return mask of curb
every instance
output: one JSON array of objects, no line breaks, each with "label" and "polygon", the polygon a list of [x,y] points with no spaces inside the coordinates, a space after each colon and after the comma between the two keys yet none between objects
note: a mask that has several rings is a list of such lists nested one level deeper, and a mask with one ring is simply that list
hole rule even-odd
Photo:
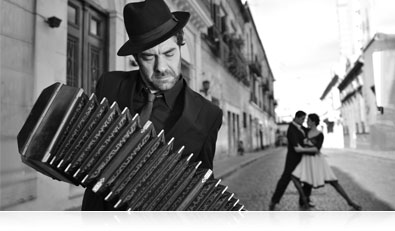
[{"label": "curb", "polygon": [[273,150],[268,150],[267,153],[265,153],[261,155],[254,157],[250,159],[248,159],[241,163],[241,164],[229,169],[230,170],[225,171],[222,173],[215,176],[216,178],[220,179],[224,179],[228,177],[237,171],[251,164],[257,160],[272,153],[275,149],[271,149]]},{"label": "curb", "polygon": [[248,160],[241,164],[236,167],[224,172],[223,173],[216,176],[217,177],[223,179],[227,178],[228,177],[237,171],[248,165],[252,163],[258,159],[262,157],[263,156],[261,156]]}]

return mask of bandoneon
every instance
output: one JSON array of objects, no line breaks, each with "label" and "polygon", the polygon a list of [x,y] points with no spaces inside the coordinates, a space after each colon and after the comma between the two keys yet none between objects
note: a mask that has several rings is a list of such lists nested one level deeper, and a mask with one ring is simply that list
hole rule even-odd
[{"label": "bandoneon", "polygon": [[164,131],[156,132],[151,121],[141,125],[138,114],[132,116],[127,107],[121,111],[116,102],[110,105],[105,97],[99,102],[94,93],[89,97],[80,89],[59,83],[55,83],[42,91],[17,137],[20,155],[23,162],[41,173],[58,180],[89,188],[94,192],[100,194],[117,209],[140,211],[178,210],[191,211],[238,211],[243,210],[243,206],[219,179],[215,179],[212,175],[212,170],[199,167],[200,162],[194,163],[190,161],[193,153],[186,157],[182,155],[184,146],[177,150],[173,149],[174,138],[166,142],[164,136]]}]

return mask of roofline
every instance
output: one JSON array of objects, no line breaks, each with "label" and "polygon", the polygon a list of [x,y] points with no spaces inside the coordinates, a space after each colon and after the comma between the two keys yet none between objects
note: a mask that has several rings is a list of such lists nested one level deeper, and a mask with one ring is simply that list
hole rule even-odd
[{"label": "roofline", "polygon": [[327,95],[335,85],[338,82],[339,78],[337,74],[336,73],[329,83],[323,93],[321,97],[320,96],[320,100],[324,100]]},{"label": "roofline", "polygon": [[269,61],[267,57],[266,52],[263,45],[261,40],[253,18],[252,14],[250,10],[250,8],[247,1],[246,1],[244,5],[246,12],[247,10],[248,16],[249,16],[251,20],[250,20],[252,24],[258,39],[260,45],[263,51],[264,57],[268,66],[269,71],[271,76],[274,82],[275,80],[275,79],[272,71],[270,65]]},{"label": "roofline", "polygon": [[379,40],[386,40],[395,39],[395,34],[378,33],[375,33],[375,34],[372,38],[362,49],[363,53],[364,52],[372,45],[374,41]]},{"label": "roofline", "polygon": [[338,89],[341,91],[345,89],[356,77],[364,64],[363,59],[362,61],[361,55],[355,62],[354,64],[346,74],[345,77],[338,86]]}]

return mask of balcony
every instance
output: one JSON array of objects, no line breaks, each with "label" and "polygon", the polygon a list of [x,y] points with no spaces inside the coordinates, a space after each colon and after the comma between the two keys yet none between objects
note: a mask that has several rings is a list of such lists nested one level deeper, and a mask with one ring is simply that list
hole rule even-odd
[{"label": "balcony", "polygon": [[247,66],[243,56],[239,51],[235,50],[231,50],[229,54],[228,65],[228,69],[233,76],[238,80],[243,82],[246,86],[249,86],[250,84],[247,73]]},{"label": "balcony", "polygon": [[261,66],[258,62],[254,61],[252,62],[250,62],[249,67],[251,73],[255,73],[258,76],[262,76],[262,70]]},{"label": "balcony", "polygon": [[244,44],[244,40],[240,38],[236,38],[235,36],[225,36],[224,39],[225,43],[228,45],[229,49],[228,66],[227,64],[228,69],[233,76],[238,80],[242,82],[245,86],[250,86],[250,80],[249,80],[247,67],[248,65],[241,50],[241,49]]}]

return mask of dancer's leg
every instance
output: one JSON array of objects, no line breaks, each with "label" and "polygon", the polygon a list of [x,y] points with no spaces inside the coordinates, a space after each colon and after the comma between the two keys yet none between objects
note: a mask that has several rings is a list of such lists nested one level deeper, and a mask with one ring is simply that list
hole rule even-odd
[{"label": "dancer's leg", "polygon": [[308,200],[303,190],[301,183],[299,179],[292,175],[291,178],[291,179],[300,195],[300,199],[301,199],[303,203],[302,206],[304,207],[308,207]]},{"label": "dancer's leg", "polygon": [[[305,196],[306,196],[308,203],[310,207],[314,207],[314,205],[315,204],[311,203],[311,199],[310,198],[312,190],[312,186],[310,184],[304,183],[303,182],[302,188]],[[303,205],[303,201],[301,196],[299,199],[299,204],[302,205]]]},{"label": "dancer's leg", "polygon": [[275,206],[281,199],[288,185],[291,180],[290,178],[290,174],[286,172],[284,172],[280,178],[276,186],[275,191],[271,199],[271,201],[269,205],[269,210],[274,210]]},{"label": "dancer's leg", "polygon": [[361,206],[358,205],[351,200],[343,188],[338,182],[339,181],[331,181],[330,184],[331,185],[335,188],[338,193],[346,200],[348,204],[356,210],[361,210]]},{"label": "dancer's leg", "polygon": [[305,183],[303,185],[303,191],[305,194],[308,200],[310,201],[310,198],[309,200],[312,190],[312,185]]}]

